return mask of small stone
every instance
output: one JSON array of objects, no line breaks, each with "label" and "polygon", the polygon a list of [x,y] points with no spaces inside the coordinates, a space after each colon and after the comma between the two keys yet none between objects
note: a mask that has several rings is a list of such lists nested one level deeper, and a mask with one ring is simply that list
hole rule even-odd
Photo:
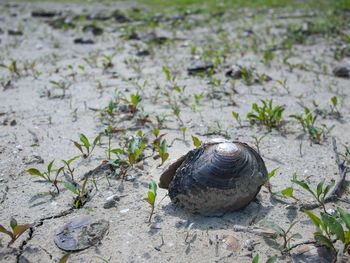
[{"label": "small stone", "polygon": [[32,16],[33,17],[42,17],[46,18],[53,17],[56,15],[56,12],[52,11],[38,10],[34,11],[33,10],[31,14]]},{"label": "small stone", "polygon": [[334,209],[330,208],[325,211],[330,215],[333,215],[336,211]]},{"label": "small stone", "polygon": [[161,229],[161,226],[156,224],[152,224],[151,227],[151,229]]},{"label": "small stone", "polygon": [[77,44],[93,44],[95,43],[92,39],[83,37],[84,38],[78,38],[74,39],[74,43]]},{"label": "small stone", "polygon": [[94,36],[103,34],[103,29],[99,27],[92,25],[88,25],[83,27],[83,32],[88,33],[86,34],[94,35]]},{"label": "small stone", "polygon": [[195,74],[203,72],[206,72],[213,69],[214,68],[214,64],[212,62],[200,60],[195,60],[187,69],[188,73],[191,74]]},{"label": "small stone", "polygon": [[302,245],[297,248],[297,254],[293,256],[294,263],[295,262],[312,263],[316,262],[321,263],[329,263],[334,262],[334,260],[336,256],[334,252],[330,249],[326,247],[317,247],[313,245]]},{"label": "small stone", "polygon": [[333,74],[338,77],[346,78],[350,78],[350,66],[344,65],[338,65],[340,66],[336,66],[333,70]]},{"label": "small stone", "polygon": [[8,32],[9,35],[16,36],[22,36],[23,34],[23,32],[17,29],[9,29]]},{"label": "small stone", "polygon": [[10,126],[15,126],[17,124],[16,120],[12,120],[10,123]]},{"label": "small stone", "polygon": [[130,209],[122,209],[124,210],[120,210],[121,215],[122,214],[126,214]]}]

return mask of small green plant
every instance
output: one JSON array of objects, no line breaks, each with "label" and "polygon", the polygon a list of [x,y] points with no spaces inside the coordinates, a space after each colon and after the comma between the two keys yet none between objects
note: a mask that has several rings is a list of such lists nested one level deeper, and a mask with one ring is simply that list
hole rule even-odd
[{"label": "small green plant", "polygon": [[331,98],[331,104],[330,106],[332,116],[333,114],[336,118],[340,118],[341,116],[339,111],[337,107],[338,103],[338,100],[336,96],[335,96]]},{"label": "small green plant", "polygon": [[165,245],[164,239],[164,235],[161,233],[157,234],[160,236],[162,244],[161,242],[161,246]]},{"label": "small green plant", "polygon": [[121,100],[127,103],[129,108],[134,116],[138,110],[139,106],[139,104],[142,100],[142,96],[138,94],[138,92],[135,94],[131,94],[130,96],[130,100],[123,98],[121,98]]},{"label": "small green plant", "polygon": [[[40,177],[46,181],[47,182],[54,186],[57,192],[58,195],[59,193],[58,183],[57,179],[60,173],[64,168],[65,167],[62,167],[56,170],[52,169],[52,168],[54,161],[53,159],[48,165],[47,167],[47,171],[46,171],[42,173],[37,169],[35,168],[30,168],[27,172],[32,175],[36,175]],[[56,172],[55,178],[52,180],[50,176],[53,172]],[[54,192],[50,191],[47,193],[53,196],[54,196]]]},{"label": "small green plant", "polygon": [[200,101],[204,94],[204,92],[203,92],[199,94],[194,93],[193,95],[194,95],[196,105],[201,106]]},{"label": "small green plant", "polygon": [[180,117],[180,113],[181,111],[179,106],[177,105],[171,105],[171,107],[173,111],[173,113],[180,122],[182,123],[182,121]]},{"label": "small green plant", "polygon": [[[316,232],[314,232],[314,237],[317,243],[324,246],[328,247],[337,253],[337,262],[342,262],[342,259],[344,252],[350,253],[350,215],[340,208],[337,208],[337,210],[332,216],[326,213],[321,213],[321,218],[315,215],[309,211],[304,209],[304,211],[310,218],[316,226]],[[336,236],[337,240],[340,240],[342,244],[339,249],[336,249],[334,245],[333,246],[332,235]],[[336,218],[338,212],[340,217],[340,218],[349,230],[345,231],[341,223],[340,224]]]},{"label": "small green plant", "polygon": [[304,107],[305,117],[301,114],[295,114],[288,116],[295,119],[303,126],[304,131],[308,131],[310,141],[316,143],[320,143],[321,139],[321,135],[326,136],[325,130],[323,128],[319,128],[315,126],[315,123],[317,119],[317,116],[312,114],[308,107]]},{"label": "small green plant", "polygon": [[186,137],[186,133],[187,127],[182,127],[181,129],[182,131],[183,139],[185,142]]},{"label": "small green plant", "polygon": [[234,118],[235,118],[241,128],[242,125],[241,124],[241,119],[239,113],[238,113],[234,111],[232,111],[232,114]]},{"label": "small green plant", "polygon": [[343,158],[344,156],[345,162],[350,163],[350,150],[349,146],[345,145],[343,145],[345,149],[345,152],[343,153],[339,153],[337,154],[341,155]]},{"label": "small green plant", "polygon": [[76,194],[76,197],[74,199],[74,208],[77,209],[83,207],[86,202],[87,195],[85,192],[86,185],[88,180],[88,177],[86,177],[81,187],[81,188],[75,186],[67,182],[63,182],[63,183],[66,187],[69,190],[75,194]]},{"label": "small green plant", "polygon": [[192,136],[193,143],[196,148],[200,146],[201,146],[202,142],[197,138],[198,137]]},{"label": "small green plant", "polygon": [[278,167],[274,169],[268,174],[268,179],[265,185],[270,193],[272,193],[270,180],[275,174],[275,172],[280,168]]},{"label": "small green plant", "polygon": [[[93,151],[97,143],[100,141],[101,135],[98,135],[94,140],[92,146],[89,141],[85,135],[81,133],[82,134],[79,134],[80,141],[83,143],[82,145],[75,141],[73,142],[74,144],[82,154],[82,157],[85,159],[89,157]],[[85,153],[82,147],[85,147],[86,152]]]},{"label": "small green plant", "polygon": [[270,229],[281,235],[283,239],[283,244],[281,245],[277,243],[276,244],[282,253],[289,252],[291,249],[290,244],[291,240],[298,238],[296,239],[299,239],[303,237],[298,233],[297,233],[290,235],[289,234],[291,230],[298,222],[299,221],[297,221],[291,224],[287,230],[285,230],[275,223],[271,221],[264,221],[260,223]]},{"label": "small green plant", "polygon": [[34,223],[30,224],[20,225],[18,225],[16,220],[13,218],[11,218],[10,221],[10,226],[12,230],[8,230],[1,225],[0,226],[0,232],[10,236],[11,240],[8,244],[8,247],[16,241],[25,231],[34,226]]},{"label": "small green plant", "polygon": [[321,206],[326,214],[327,214],[326,208],[325,205],[325,199],[331,188],[334,186],[335,182],[333,179],[330,184],[329,184],[323,189],[324,184],[325,182],[324,180],[320,182],[317,186],[316,192],[312,191],[308,185],[309,184],[307,184],[296,179],[296,176],[294,173],[294,179],[290,181],[297,184],[300,186],[312,194],[312,195]]},{"label": "small green plant", "polygon": [[[127,168],[122,172],[122,176],[125,177],[127,173],[132,167],[133,166],[143,150],[145,146],[146,145],[142,142],[141,138],[132,138],[130,142],[129,143],[127,151],[128,156],[128,160],[129,164]],[[140,133],[139,131],[139,135],[143,135]]]},{"label": "small green plant", "polygon": [[149,186],[148,197],[147,197],[143,199],[151,205],[151,210],[148,222],[151,222],[152,217],[154,212],[155,202],[155,201],[157,194],[157,185],[152,179],[151,182],[150,181]]},{"label": "small green plant", "polygon": [[288,94],[290,93],[289,89],[287,85],[287,79],[282,80],[284,81],[278,80],[275,81],[282,87],[282,88],[286,90]]},{"label": "small green plant", "polygon": [[281,119],[282,119],[282,114],[285,109],[283,106],[278,105],[274,107],[272,105],[273,100],[272,99],[268,102],[261,100],[263,104],[262,108],[255,103],[253,104],[252,109],[257,113],[251,112],[246,115],[248,119],[253,122],[257,122],[261,124],[266,126],[270,132],[273,128],[279,128]]},{"label": "small green plant", "polygon": [[62,161],[66,167],[70,176],[71,176],[72,181],[74,181],[74,177],[73,175],[75,168],[72,168],[70,165],[73,161],[80,157],[80,155],[76,156],[68,160],[62,160]]},{"label": "small green plant", "polygon": [[167,159],[168,159],[169,155],[169,153],[167,151],[167,143],[165,139],[164,139],[161,144],[161,145],[154,144],[154,145],[158,151],[159,155],[161,159],[161,163],[158,167],[162,166]]},{"label": "small green plant", "polygon": [[254,145],[255,145],[257,149],[259,154],[260,154],[260,150],[259,146],[261,142],[266,136],[267,135],[264,135],[260,137],[259,138],[253,135],[253,136],[250,137],[254,140]]}]

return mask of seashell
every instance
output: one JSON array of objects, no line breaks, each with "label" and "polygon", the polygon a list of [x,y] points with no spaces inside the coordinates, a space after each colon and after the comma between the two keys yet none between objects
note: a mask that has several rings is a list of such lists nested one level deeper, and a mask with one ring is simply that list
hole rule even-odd
[{"label": "seashell", "polygon": [[238,251],[240,248],[240,244],[238,240],[234,237],[231,235],[227,235],[226,237],[225,235],[222,241],[222,245],[224,249],[231,251]]},{"label": "seashell", "polygon": [[214,139],[193,150],[181,157],[166,170],[160,177],[159,187],[164,188],[169,190],[169,196],[174,204],[192,212],[210,216],[215,215],[221,215],[225,213],[243,208],[247,205],[255,198],[261,187],[268,180],[268,174],[264,162],[258,153],[253,149],[244,143],[230,141],[222,139]]}]

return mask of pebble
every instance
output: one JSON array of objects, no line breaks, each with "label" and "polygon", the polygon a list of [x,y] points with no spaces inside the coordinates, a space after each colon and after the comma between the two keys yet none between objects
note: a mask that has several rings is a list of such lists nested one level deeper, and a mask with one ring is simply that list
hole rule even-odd
[{"label": "pebble", "polygon": [[122,214],[126,214],[130,209],[122,209],[124,210],[120,210],[121,215]]},{"label": "pebble", "polygon": [[330,208],[325,211],[330,215],[333,215],[336,211],[334,209]]}]

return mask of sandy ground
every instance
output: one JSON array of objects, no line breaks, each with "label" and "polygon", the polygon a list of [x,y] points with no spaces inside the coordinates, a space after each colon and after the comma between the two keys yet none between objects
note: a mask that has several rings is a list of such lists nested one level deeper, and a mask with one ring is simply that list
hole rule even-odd
[{"label": "sandy ground", "polygon": [[[350,128],[349,79],[334,76],[332,70],[337,64],[350,62],[346,56],[340,61],[335,60],[334,51],[342,45],[342,37],[324,34],[309,34],[303,44],[294,44],[290,50],[279,49],[273,50],[274,59],[268,64],[262,62],[265,48],[279,43],[285,38],[288,24],[302,25],[308,21],[317,21],[318,13],[293,10],[228,10],[222,14],[208,14],[196,13],[156,16],[161,21],[153,27],[143,26],[144,20],[121,23],[110,19],[106,21],[81,19],[73,20],[75,27],[55,29],[47,21],[66,15],[93,14],[98,11],[107,14],[114,10],[130,10],[137,5],[123,1],[114,5],[92,4],[85,5],[42,3],[0,3],[0,63],[9,66],[16,60],[17,70],[0,67],[1,90],[0,96],[0,224],[9,228],[10,217],[16,218],[19,224],[35,223],[34,227],[26,232],[7,249],[8,236],[0,235],[3,245],[0,249],[0,262],[57,262],[66,253],[54,244],[55,231],[76,216],[85,215],[109,221],[109,231],[99,244],[72,254],[67,262],[102,262],[101,257],[111,262],[250,262],[256,254],[260,254],[260,263],[277,254],[279,262],[308,262],[297,260],[298,248],[291,249],[291,255],[282,255],[273,245],[273,239],[259,230],[253,231],[263,221],[273,221],[286,230],[293,221],[298,221],[291,233],[301,233],[302,238],[291,241],[293,246],[313,239],[314,226],[306,214],[299,210],[300,203],[313,202],[312,196],[290,181],[295,173],[298,179],[309,183],[312,189],[322,180],[340,179],[331,138],[336,137],[339,152],[345,152],[343,144],[350,145]],[[157,182],[164,168],[186,152],[194,148],[191,136],[196,136],[202,141],[216,137],[223,137],[248,143],[255,148],[253,136],[259,138],[264,135],[259,147],[268,171],[279,168],[271,181],[273,193],[292,186],[299,203],[288,197],[272,198],[266,187],[262,188],[256,199],[243,210],[227,214],[221,217],[205,217],[191,214],[175,207],[166,195],[167,190],[159,189],[152,223],[148,222],[150,207],[144,200],[151,179]],[[60,195],[52,196],[38,193],[54,189],[26,170],[34,168],[44,171],[52,159],[54,170],[62,166],[62,162],[80,154],[72,141],[79,141],[78,133],[83,133],[91,141],[109,125],[116,131],[111,137],[112,148],[123,148],[126,139],[141,130],[148,142],[141,156],[143,161],[128,171],[126,181],[110,174],[108,184],[104,172],[95,174],[96,187],[88,180],[89,200],[81,209],[72,209],[74,195],[62,184],[70,176],[58,175]],[[268,133],[266,127],[252,124],[245,118],[255,102],[261,105],[260,99],[273,100],[273,104],[285,106],[281,128]],[[107,158],[108,137],[104,135],[88,159],[81,157],[72,162],[75,180],[81,185],[87,172],[99,166]],[[296,121],[287,116],[304,112],[303,106],[308,106],[318,117],[315,125],[321,128],[323,123],[330,130],[319,143],[310,143],[308,135]],[[269,75],[273,80],[249,85],[241,79],[235,80],[224,75],[231,66],[236,64],[256,68],[257,73]],[[160,160],[152,149],[153,127],[158,127],[168,143],[169,159],[159,168]],[[187,69],[193,61],[205,57],[217,65],[212,76],[189,75]],[[152,32],[169,39],[164,43],[148,43],[144,40],[127,39],[126,34],[134,24],[139,37]],[[127,103],[119,98],[130,99],[130,95],[137,93],[143,98],[134,117],[128,110]],[[349,186],[339,201],[327,204],[327,209],[340,207],[349,212]],[[103,35],[92,36],[82,31],[83,26],[95,24],[104,29]],[[34,18],[31,13],[40,8],[58,13],[54,18]],[[239,248],[227,249],[222,241],[226,235],[234,236],[239,244]],[[336,95],[340,117],[331,113],[331,99]],[[87,37],[94,40],[94,44],[74,44],[74,38]],[[114,195],[121,197],[112,208],[105,208],[106,200]],[[111,99],[115,104],[112,117],[106,113]],[[180,106],[180,120],[174,115],[171,105]],[[175,81],[168,81],[161,67],[166,67]],[[232,116],[232,111],[238,112],[242,120],[241,126]],[[150,51],[149,56],[136,56],[143,48]],[[290,64],[298,65],[293,70],[282,60],[288,56]],[[21,30],[21,35],[8,34],[11,29]],[[136,120],[146,117],[150,121],[143,124]],[[204,93],[197,105],[194,97]],[[103,69],[108,61],[107,55],[113,64]],[[285,88],[275,80],[285,81]],[[181,92],[175,91],[175,83],[180,87]],[[277,236],[277,243],[282,244],[282,238]],[[318,215],[321,210],[317,208],[312,211]],[[181,130],[186,127],[185,139]],[[253,48],[255,38],[257,53]]]}]

